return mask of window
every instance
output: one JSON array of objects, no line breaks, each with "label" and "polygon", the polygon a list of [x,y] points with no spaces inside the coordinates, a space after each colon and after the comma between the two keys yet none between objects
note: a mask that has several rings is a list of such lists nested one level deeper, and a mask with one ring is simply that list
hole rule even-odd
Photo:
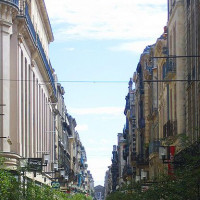
[{"label": "window", "polygon": [[187,0],[187,8],[189,8],[190,4],[190,0]]}]

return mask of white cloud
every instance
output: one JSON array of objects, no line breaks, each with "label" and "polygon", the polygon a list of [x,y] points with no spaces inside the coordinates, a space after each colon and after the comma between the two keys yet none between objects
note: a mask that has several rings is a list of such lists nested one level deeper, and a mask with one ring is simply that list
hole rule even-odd
[{"label": "white cloud", "polygon": [[146,41],[148,40],[140,41],[130,42],[122,43],[117,46],[110,47],[109,49],[112,51],[130,51],[136,53],[142,53],[145,48],[147,45],[151,45],[155,43],[156,41],[149,39],[151,40]]},{"label": "white cloud", "polygon": [[87,131],[88,129],[88,125],[86,124],[79,124],[76,126],[76,130],[79,131]]},{"label": "white cloud", "polygon": [[70,48],[65,48],[66,51],[74,51],[76,49],[72,47],[68,47]]},{"label": "white cloud", "polygon": [[114,116],[118,115],[122,115],[123,113],[124,108],[122,107],[98,107],[94,108],[72,108],[71,107],[70,112],[77,115],[116,115]]},{"label": "white cloud", "polygon": [[162,33],[162,27],[166,24],[167,18],[167,6],[166,0],[139,0],[141,1],[133,0],[64,0],[59,0],[55,1],[51,0],[46,0],[46,4],[51,21],[51,23],[56,25],[61,28],[55,28],[55,36],[57,40],[59,39],[63,40],[64,39],[125,39],[157,37],[157,35]]}]

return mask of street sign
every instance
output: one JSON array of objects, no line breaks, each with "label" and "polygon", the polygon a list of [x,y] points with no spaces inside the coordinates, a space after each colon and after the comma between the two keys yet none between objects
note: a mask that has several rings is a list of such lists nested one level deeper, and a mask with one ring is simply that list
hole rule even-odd
[{"label": "street sign", "polygon": [[55,181],[51,182],[51,184],[52,188],[56,189],[60,188],[60,183]]},{"label": "street sign", "polygon": [[28,158],[28,169],[32,171],[42,172],[42,158]]}]

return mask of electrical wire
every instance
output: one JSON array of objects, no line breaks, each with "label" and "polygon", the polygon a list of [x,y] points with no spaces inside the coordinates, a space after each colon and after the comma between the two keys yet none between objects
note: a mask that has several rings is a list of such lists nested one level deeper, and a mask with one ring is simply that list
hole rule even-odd
[{"label": "electrical wire", "polygon": [[145,83],[158,82],[199,82],[200,80],[195,79],[193,80],[194,79],[189,80],[185,79],[187,80],[146,80],[142,81]]},{"label": "electrical wire", "polygon": [[[59,81],[54,81],[54,83],[59,83],[63,82],[70,83],[128,83],[128,81],[95,81],[97,80],[90,81],[74,80],[63,80]],[[24,80],[10,79],[0,79],[0,81],[4,81],[19,82],[36,82],[36,80],[28,80],[22,79]],[[51,83],[51,81],[39,81],[39,83]]]}]

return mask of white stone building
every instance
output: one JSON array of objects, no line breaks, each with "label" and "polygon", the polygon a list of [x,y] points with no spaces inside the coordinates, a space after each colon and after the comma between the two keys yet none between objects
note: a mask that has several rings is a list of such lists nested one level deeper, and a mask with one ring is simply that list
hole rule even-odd
[{"label": "white stone building", "polygon": [[[54,72],[49,60],[49,44],[54,40],[52,31],[45,5],[44,0],[0,0],[0,88],[0,113],[4,115],[0,115],[0,150],[2,155],[11,159],[8,164],[11,169],[15,170],[19,164],[19,158],[42,158],[43,154],[50,154],[50,162],[54,162],[54,118],[52,106],[57,100],[53,74]],[[42,180],[40,175],[34,177],[30,172],[30,178]],[[50,164],[46,167],[43,167],[43,170],[50,171]]]}]

